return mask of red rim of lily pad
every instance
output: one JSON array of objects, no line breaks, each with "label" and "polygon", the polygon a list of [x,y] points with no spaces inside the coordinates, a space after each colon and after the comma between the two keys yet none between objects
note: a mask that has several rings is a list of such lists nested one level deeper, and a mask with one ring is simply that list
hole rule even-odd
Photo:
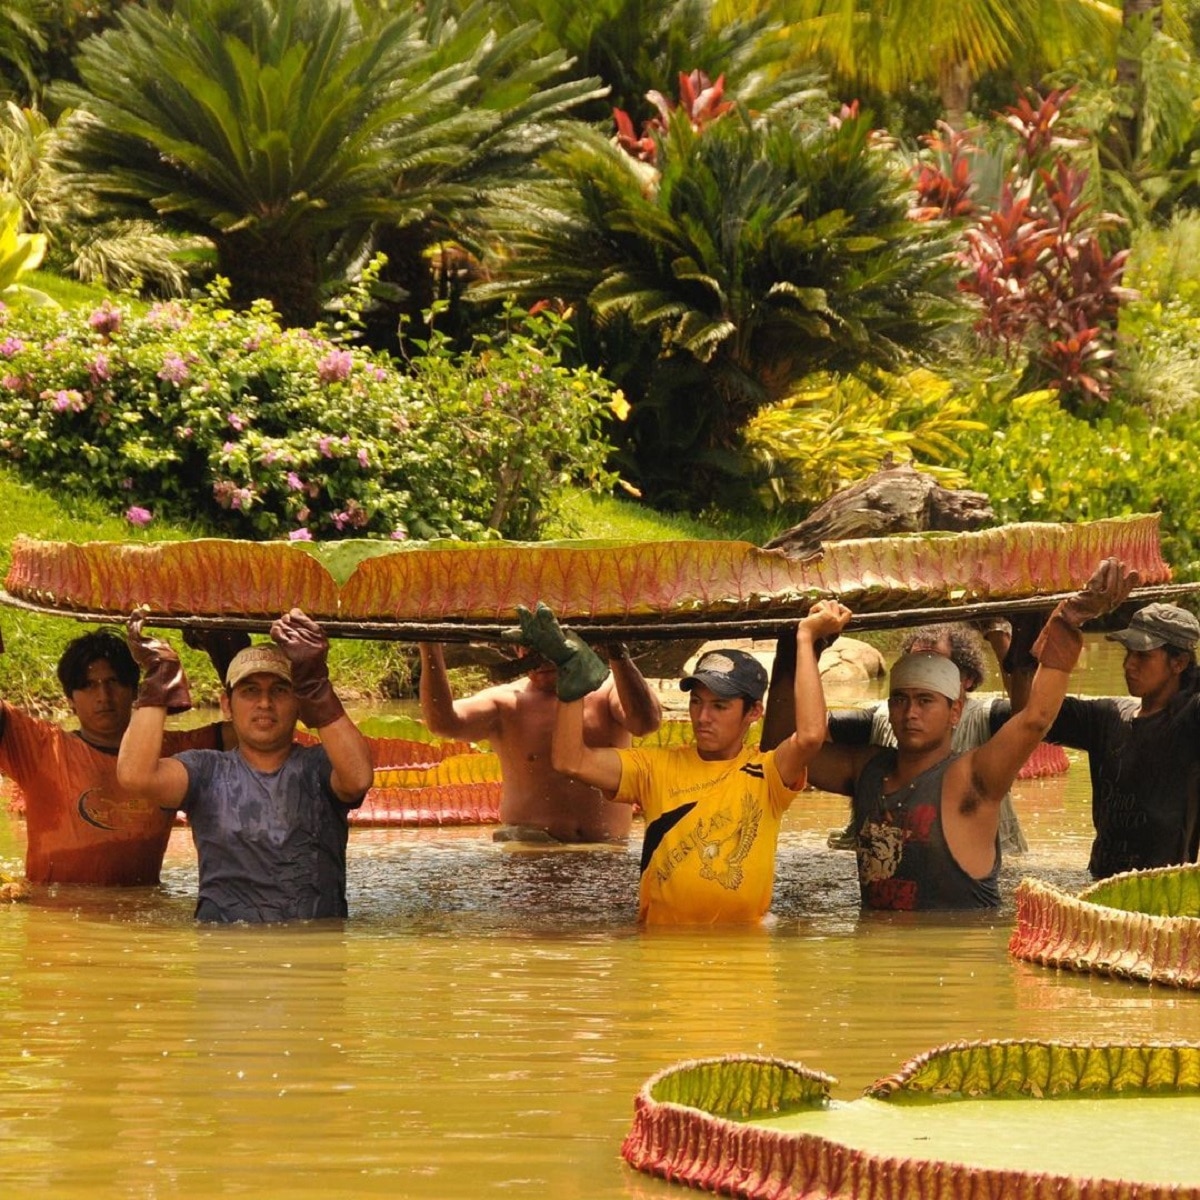
[{"label": "red rim of lily pad", "polygon": [[1200,867],[1191,864],[1123,873],[1095,883],[1074,896],[1038,879],[1023,879],[1016,890],[1016,924],[1008,948],[1014,957],[1039,964],[1191,989],[1200,988]]},{"label": "red rim of lily pad", "polygon": [[[797,1063],[774,1058],[734,1056],[683,1062],[654,1075],[637,1093],[633,1125],[623,1144],[622,1157],[638,1170],[703,1190],[760,1200],[1199,1200],[1200,1188],[975,1166],[932,1158],[892,1157],[845,1145],[828,1137],[755,1125],[753,1121],[826,1105],[834,1078]],[[1200,1044],[1087,1044],[1023,1041],[982,1041],[950,1044],[918,1056],[867,1089],[867,1096],[886,1101],[921,1095],[968,1099],[991,1096],[1029,1099],[1124,1092],[1185,1095],[1200,1093]]]}]

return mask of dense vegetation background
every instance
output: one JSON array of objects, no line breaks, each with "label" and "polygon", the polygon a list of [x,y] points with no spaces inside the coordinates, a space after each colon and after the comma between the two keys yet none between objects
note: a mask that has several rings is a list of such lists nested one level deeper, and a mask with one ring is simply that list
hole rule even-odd
[{"label": "dense vegetation background", "polygon": [[[1000,520],[1071,520],[1161,511],[1166,554],[1182,579],[1200,576],[1194,453],[1198,413],[1200,80],[1196,64],[1196,5],[1039,0],[727,3],[722,0],[485,0],[415,4],[373,0],[179,0],[161,3],[18,0],[0,5],[0,289],[0,453],[8,467],[0,489],[45,489],[53,507],[11,503],[12,529],[55,536],[66,504],[105,537],[536,537],[594,531],[609,510],[644,536],[680,530],[762,540],[887,461],[911,460],[946,483],[988,493]],[[19,626],[36,657],[0,659],[0,688],[37,691],[38,629]],[[405,663],[384,655],[365,686],[402,688]],[[581,491],[625,501],[601,510]]]}]

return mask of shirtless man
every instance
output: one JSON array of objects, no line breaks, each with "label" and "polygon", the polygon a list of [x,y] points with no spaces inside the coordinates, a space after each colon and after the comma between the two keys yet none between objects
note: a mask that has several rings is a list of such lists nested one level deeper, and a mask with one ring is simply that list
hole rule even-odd
[{"label": "shirtless man", "polygon": [[[630,805],[610,802],[600,790],[557,773],[551,766],[551,744],[558,702],[556,695],[558,668],[542,660],[519,682],[484,689],[470,698],[453,699],[441,645],[422,644],[419,694],[423,718],[429,729],[440,736],[473,742],[487,739],[500,759],[502,778],[500,817],[504,826],[494,834],[495,840],[551,841],[567,843],[622,841],[629,835],[632,818]],[[588,746],[628,748],[633,737],[653,733],[662,721],[660,704],[623,646],[608,646],[609,677],[585,700],[584,725]]]}]

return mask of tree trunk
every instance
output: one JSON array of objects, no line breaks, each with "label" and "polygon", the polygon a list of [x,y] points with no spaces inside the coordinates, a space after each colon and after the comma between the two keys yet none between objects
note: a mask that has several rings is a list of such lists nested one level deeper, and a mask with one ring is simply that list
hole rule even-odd
[{"label": "tree trunk", "polygon": [[949,490],[941,487],[932,476],[920,473],[909,463],[896,467],[885,467],[864,480],[836,493],[800,523],[766,542],[765,549],[782,549],[788,558],[803,558],[819,552],[822,542],[930,530],[962,531],[981,528],[996,519],[986,494],[964,490]]},{"label": "tree trunk", "polygon": [[944,65],[939,71],[939,92],[946,121],[953,130],[960,131],[965,130],[970,104],[973,81],[970,67],[965,61]]},{"label": "tree trunk", "polygon": [[1128,115],[1119,116],[1116,122],[1126,149],[1120,160],[1133,164],[1140,156],[1140,115],[1142,104],[1141,58],[1136,54],[1129,56],[1129,48],[1139,43],[1133,35],[1134,28],[1148,16],[1156,30],[1162,27],[1162,0],[1122,0],[1122,32],[1116,65],[1116,85],[1131,110]]},{"label": "tree trunk", "polygon": [[312,327],[321,319],[319,280],[315,251],[307,239],[293,238],[283,244],[255,233],[243,230],[216,237],[219,272],[230,280],[230,300],[236,307],[246,308],[257,299],[270,299],[286,326]]}]

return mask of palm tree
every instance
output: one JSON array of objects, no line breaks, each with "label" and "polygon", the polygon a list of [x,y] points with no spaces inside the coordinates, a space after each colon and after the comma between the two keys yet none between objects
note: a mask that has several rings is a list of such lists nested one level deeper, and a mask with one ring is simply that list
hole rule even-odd
[{"label": "palm tree", "polygon": [[580,115],[588,119],[607,120],[612,106],[628,112],[638,122],[654,113],[646,93],[674,94],[679,76],[698,69],[713,79],[723,76],[745,104],[758,108],[776,103],[795,90],[798,81],[787,71],[798,59],[769,7],[760,12],[745,11],[717,19],[718,0],[539,0],[499,0],[495,6],[517,25],[534,21],[542,31],[538,42],[544,49],[561,48],[574,60],[576,74],[598,77],[610,90],[605,102],[596,102]]},{"label": "palm tree", "polygon": [[912,351],[928,348],[957,307],[948,301],[947,242],[937,229],[908,221],[909,181],[887,149],[875,144],[867,117],[776,111],[756,119],[739,109],[697,129],[681,106],[656,137],[657,167],[637,162],[598,133],[581,132],[570,147],[547,157],[552,180],[521,185],[500,200],[494,222],[503,234],[509,257],[494,266],[501,278],[482,293],[507,291],[528,300],[553,298],[579,307],[593,356],[625,390],[633,409],[628,425],[625,467],[654,502],[698,508],[711,499],[710,487],[735,464],[743,427],[761,407],[786,395],[798,379],[818,368],[853,370],[903,363]]},{"label": "palm tree", "polygon": [[116,27],[84,43],[77,61],[81,83],[57,88],[55,98],[80,114],[62,148],[59,163],[117,214],[158,218],[178,231],[210,237],[236,304],[267,296],[290,324],[310,324],[320,316],[322,290],[332,265],[352,262],[376,227],[418,225],[436,211],[444,215],[468,209],[472,194],[463,164],[475,157],[518,157],[523,127],[529,157],[551,136],[537,124],[596,89],[583,82],[547,89],[541,106],[532,96],[562,66],[563,56],[512,66],[521,37],[491,38],[482,5],[453,20],[439,1],[361,22],[349,0],[177,0],[168,7],[125,7]]},{"label": "palm tree", "polygon": [[817,55],[839,80],[871,86],[888,95],[916,83],[937,87],[948,123],[961,129],[970,106],[972,88],[984,72],[1012,67],[1031,81],[1076,56],[1101,49],[1111,60],[1120,26],[1121,9],[1086,0],[790,0],[783,10],[798,47]]}]

